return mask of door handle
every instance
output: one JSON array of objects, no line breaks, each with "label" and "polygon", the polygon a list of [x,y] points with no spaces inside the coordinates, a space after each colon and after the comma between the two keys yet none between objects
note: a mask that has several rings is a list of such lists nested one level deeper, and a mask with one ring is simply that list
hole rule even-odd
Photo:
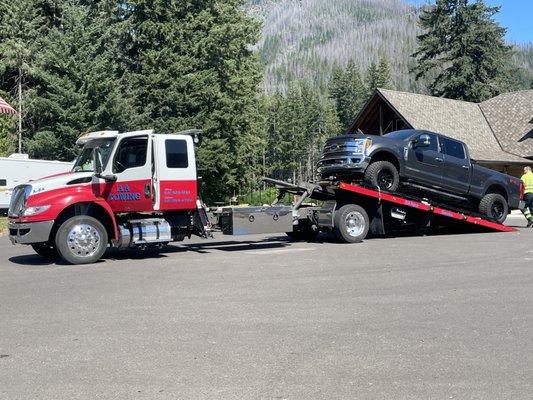
[{"label": "door handle", "polygon": [[435,161],[439,162],[443,162],[444,160],[442,158],[438,157],[434,159],[436,160]]},{"label": "door handle", "polygon": [[470,169],[470,167],[466,165],[463,165],[462,168],[468,170]]},{"label": "door handle", "polygon": [[152,193],[151,187],[151,183],[146,183],[144,187],[144,192],[145,198],[150,198],[151,196],[151,191]]}]

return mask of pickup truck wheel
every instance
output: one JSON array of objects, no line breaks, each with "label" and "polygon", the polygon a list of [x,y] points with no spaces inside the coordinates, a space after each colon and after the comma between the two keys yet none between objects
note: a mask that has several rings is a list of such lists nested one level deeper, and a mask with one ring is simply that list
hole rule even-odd
[{"label": "pickup truck wheel", "polygon": [[75,216],[65,221],[58,229],[55,240],[56,246],[62,259],[71,264],[89,264],[98,261],[102,256],[107,248],[108,240],[107,232],[103,225],[93,217],[87,216]]},{"label": "pickup truck wheel", "polygon": [[365,239],[368,233],[370,225],[370,221],[367,212],[361,206],[350,204],[343,206],[335,212],[334,219],[334,232],[339,240],[348,243],[358,243]]},{"label": "pickup truck wheel", "polygon": [[490,219],[494,220],[499,223],[503,223],[506,219],[509,213],[509,207],[507,202],[503,196],[499,194],[495,193],[491,193],[484,196],[480,202],[479,207],[479,211]]},{"label": "pickup truck wheel", "polygon": [[55,246],[56,245],[46,242],[44,243],[35,243],[31,245],[31,246],[36,253],[41,256],[48,259],[53,260],[58,258],[59,256],[58,252]]},{"label": "pickup truck wheel", "polygon": [[390,161],[377,161],[370,164],[367,168],[364,174],[364,179],[374,187],[378,187],[379,189],[393,192],[397,190],[400,182],[399,173],[395,166]]}]

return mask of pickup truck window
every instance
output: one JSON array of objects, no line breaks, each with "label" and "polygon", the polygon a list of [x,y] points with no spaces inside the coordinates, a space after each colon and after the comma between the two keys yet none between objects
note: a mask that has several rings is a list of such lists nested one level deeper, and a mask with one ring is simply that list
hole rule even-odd
[{"label": "pickup truck window", "polygon": [[462,143],[442,136],[441,140],[443,145],[443,149],[445,154],[459,159],[466,159],[466,154]]},{"label": "pickup truck window", "polygon": [[5,179],[0,179],[0,187],[4,187],[7,186],[7,180]]}]

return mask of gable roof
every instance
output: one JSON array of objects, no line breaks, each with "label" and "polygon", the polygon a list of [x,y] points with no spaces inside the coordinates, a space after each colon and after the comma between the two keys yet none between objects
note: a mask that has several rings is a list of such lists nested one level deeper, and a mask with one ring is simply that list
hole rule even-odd
[{"label": "gable roof", "polygon": [[521,157],[505,152],[498,141],[478,104],[474,103],[419,94],[382,89],[378,89],[376,93],[386,100],[413,128],[437,132],[465,142],[469,148],[471,156],[475,161],[520,162],[526,161]]},{"label": "gable roof", "polygon": [[533,142],[526,140],[533,136],[533,90],[525,90],[516,92],[503,94],[483,102],[479,105],[487,120],[494,134],[498,139],[503,149],[508,152],[524,157],[529,157],[533,156]]}]

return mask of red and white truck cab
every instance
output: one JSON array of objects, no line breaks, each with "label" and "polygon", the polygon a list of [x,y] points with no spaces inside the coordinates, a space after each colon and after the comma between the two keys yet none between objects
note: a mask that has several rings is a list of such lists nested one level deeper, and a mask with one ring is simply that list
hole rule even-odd
[{"label": "red and white truck cab", "polygon": [[49,257],[59,254],[65,261],[76,264],[96,262],[103,254],[109,243],[118,248],[165,244],[195,234],[208,237],[210,228],[203,204],[198,198],[197,175],[194,146],[198,131],[191,131],[174,134],[156,134],[151,130],[120,133],[116,131],[95,132],[82,135],[76,143],[84,146],[71,172],[48,177],[17,186],[14,190],[9,210],[9,234],[11,242],[31,245],[38,254]]}]

